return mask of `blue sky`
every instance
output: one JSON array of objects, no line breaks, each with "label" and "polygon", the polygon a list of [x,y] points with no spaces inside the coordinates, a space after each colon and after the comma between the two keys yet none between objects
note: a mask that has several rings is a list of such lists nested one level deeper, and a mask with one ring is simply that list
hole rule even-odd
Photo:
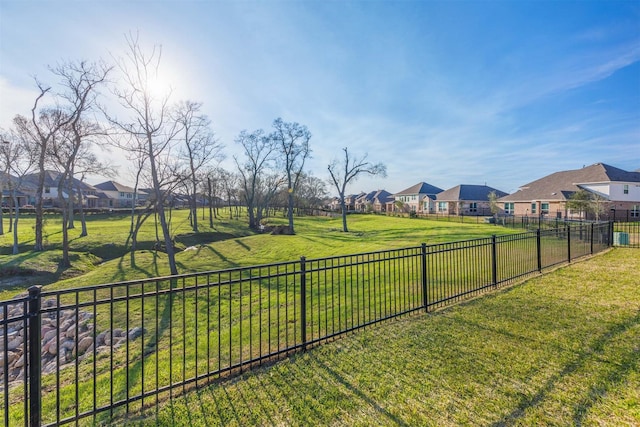
[{"label": "blue sky", "polygon": [[[242,129],[270,128],[275,117],[307,125],[312,133],[309,168],[316,177],[327,178],[326,167],[346,146],[355,155],[368,153],[370,160],[387,164],[388,178],[361,179],[349,188],[352,193],[383,188],[395,193],[422,180],[445,189],[461,184],[486,184],[508,192],[550,173],[602,162],[628,170],[640,169],[640,1],[236,1],[27,1],[0,0],[0,126],[7,127],[15,113],[27,114],[35,98],[33,76],[52,82],[46,67],[67,60],[108,58],[124,54],[126,33],[138,31],[142,45],[162,44],[161,73],[173,88],[173,100],[189,99],[202,102],[229,157],[238,152],[233,141]],[[119,152],[107,154],[117,162],[123,157]],[[127,182],[125,165],[119,177]]]}]

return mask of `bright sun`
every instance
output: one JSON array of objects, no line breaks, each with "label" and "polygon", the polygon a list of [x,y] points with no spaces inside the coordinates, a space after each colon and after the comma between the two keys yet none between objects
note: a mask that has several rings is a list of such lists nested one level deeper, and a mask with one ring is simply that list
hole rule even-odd
[{"label": "bright sun", "polygon": [[147,88],[150,94],[154,97],[165,97],[170,94],[173,88],[173,83],[164,75],[161,72],[157,73],[153,72],[148,75],[147,81]]}]

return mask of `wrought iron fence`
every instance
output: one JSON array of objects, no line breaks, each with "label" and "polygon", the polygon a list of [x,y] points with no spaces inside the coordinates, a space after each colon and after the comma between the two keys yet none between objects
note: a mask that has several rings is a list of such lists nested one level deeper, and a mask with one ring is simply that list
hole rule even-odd
[{"label": "wrought iron fence", "polygon": [[616,246],[638,248],[640,248],[640,222],[627,222],[617,221],[613,223],[612,245]]},{"label": "wrought iron fence", "polygon": [[210,272],[133,281],[55,291],[30,288],[29,295],[0,303],[0,323],[2,367],[2,417],[5,425],[106,424],[133,417],[152,416],[162,402],[184,392],[354,330],[415,311],[435,309],[480,294],[551,267],[610,247],[613,223],[592,223],[488,238],[324,258],[310,259]]}]

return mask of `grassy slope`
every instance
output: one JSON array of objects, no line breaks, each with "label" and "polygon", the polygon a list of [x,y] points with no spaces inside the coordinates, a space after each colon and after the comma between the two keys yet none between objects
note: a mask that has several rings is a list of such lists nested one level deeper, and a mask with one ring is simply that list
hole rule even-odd
[{"label": "grassy slope", "polygon": [[158,417],[149,419],[147,424],[174,425],[421,425],[444,426],[469,425],[585,425],[640,426],[640,281],[637,275],[640,263],[637,250],[617,249],[587,261],[574,264],[507,290],[435,313],[416,315],[359,332],[277,364],[188,395],[162,407]]},{"label": "grassy slope", "polygon": [[[190,246],[193,250],[180,251],[175,258],[181,273],[205,271],[298,259],[303,255],[309,258],[347,254],[418,245],[423,242],[434,243],[484,237],[493,233],[504,234],[514,231],[485,224],[469,224],[367,215],[349,216],[350,233],[341,233],[341,218],[313,217],[296,218],[296,236],[273,236],[269,234],[251,234],[243,220],[216,219],[213,230],[201,223],[202,234],[194,235],[190,230],[185,210],[173,212],[173,231],[177,245],[181,250]],[[156,236],[152,218],[144,225],[139,238],[141,251],[136,253],[136,266],[132,268],[125,243],[129,228],[129,219],[125,216],[92,216],[88,226],[89,236],[80,238],[79,221],[76,229],[70,231],[73,268],[65,271],[58,270],[57,264],[60,258],[60,246],[59,219],[49,217],[46,222],[46,241],[52,250],[36,254],[28,249],[33,240],[33,217],[25,217],[20,224],[22,246],[20,255],[9,255],[12,239],[11,235],[0,236],[0,279],[5,276],[0,299],[8,298],[34,284],[53,284],[52,288],[84,286],[169,274],[163,255],[151,249]],[[270,218],[272,224],[285,224],[285,218]],[[13,281],[6,276],[13,276]],[[14,276],[22,271],[22,275]]]}]

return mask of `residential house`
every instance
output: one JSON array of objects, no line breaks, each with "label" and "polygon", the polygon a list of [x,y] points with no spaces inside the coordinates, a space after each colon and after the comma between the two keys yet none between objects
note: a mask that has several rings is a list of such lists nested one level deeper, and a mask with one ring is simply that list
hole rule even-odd
[{"label": "residential house", "polygon": [[135,200],[137,205],[140,205],[143,192],[140,190],[136,191],[132,188],[114,181],[107,181],[94,186],[99,192],[99,207],[108,208],[132,208]]},{"label": "residential house", "polygon": [[344,199],[345,205],[347,211],[354,211],[356,208],[356,200],[361,197],[365,195],[365,194],[366,193],[362,192],[358,194],[345,195]]},{"label": "residential house", "polygon": [[579,190],[585,190],[597,197],[601,202],[601,212],[606,213],[611,210],[627,210],[634,219],[640,217],[640,172],[630,172],[602,163],[597,163],[580,169],[556,172],[522,186],[517,192],[503,197],[498,200],[507,214],[520,215],[546,216],[556,218],[579,218],[584,217],[584,212],[575,212],[567,208],[567,201]]},{"label": "residential house", "polygon": [[355,201],[355,210],[361,212],[385,212],[387,205],[392,199],[391,194],[385,190],[379,190],[368,193],[361,193]]},{"label": "residential house", "polygon": [[[56,171],[48,170],[44,172],[44,185],[42,197],[44,206],[53,207],[59,207],[59,198],[58,187],[62,174]],[[63,185],[62,198],[68,199],[70,193],[77,195],[79,191],[82,196],[82,202],[84,207],[94,207],[95,200],[96,188],[73,177],[70,184]],[[29,203],[35,203],[35,195],[37,188],[39,177],[39,173],[33,173],[24,176],[19,189],[24,193],[29,194]]]},{"label": "residential house", "polygon": [[412,212],[422,214],[435,213],[435,206],[436,195],[444,190],[440,188],[432,185],[425,182],[421,182],[392,195],[393,199],[387,203],[387,211],[392,212]]},{"label": "residential house", "polygon": [[489,196],[491,192],[495,192],[497,198],[505,197],[508,193],[499,190],[486,185],[466,185],[462,184],[454,187],[437,194],[436,199],[437,213],[451,215],[491,215]]}]

